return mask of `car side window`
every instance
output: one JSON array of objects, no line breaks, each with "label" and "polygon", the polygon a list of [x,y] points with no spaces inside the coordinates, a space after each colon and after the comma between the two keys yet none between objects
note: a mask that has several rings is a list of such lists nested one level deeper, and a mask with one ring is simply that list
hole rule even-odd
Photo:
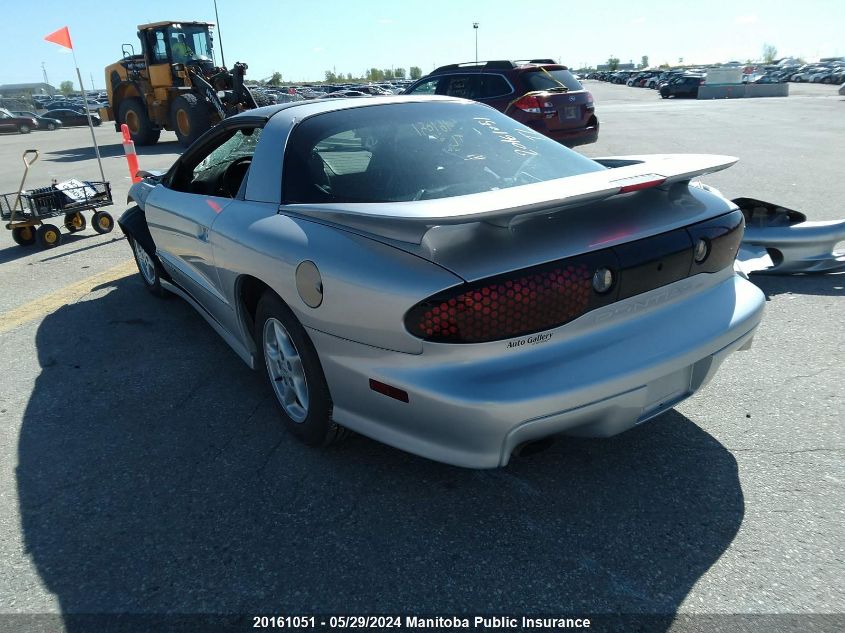
[{"label": "car side window", "polygon": [[433,95],[437,93],[437,88],[441,78],[440,77],[436,77],[427,80],[421,83],[412,90],[410,94],[429,94]]},{"label": "car side window", "polygon": [[246,178],[262,129],[251,126],[228,131],[212,141],[206,152],[201,152],[180,166],[170,185],[172,189],[189,193],[233,198],[237,196]]},{"label": "car side window", "polygon": [[475,99],[478,92],[478,75],[453,75],[446,78],[445,90],[442,94],[455,97],[470,99]]},{"label": "car side window", "polygon": [[480,84],[476,98],[483,99],[501,97],[509,94],[513,91],[506,79],[500,75],[490,74],[480,75]]}]

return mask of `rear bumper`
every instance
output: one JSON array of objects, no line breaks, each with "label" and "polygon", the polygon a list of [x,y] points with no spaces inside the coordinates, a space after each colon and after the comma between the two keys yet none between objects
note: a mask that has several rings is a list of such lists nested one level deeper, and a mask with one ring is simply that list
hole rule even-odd
[{"label": "rear bumper", "polygon": [[572,130],[553,130],[545,132],[547,136],[569,147],[571,147],[598,142],[599,126],[597,123],[595,126],[589,126]]},{"label": "rear bumper", "polygon": [[[508,341],[471,345],[427,345],[420,356],[381,350],[313,330],[309,332],[320,356],[334,403],[334,419],[339,423],[382,442],[425,457],[463,467],[488,468],[506,465],[514,448],[522,443],[561,433],[603,437],[617,434],[665,411],[703,387],[730,353],[749,344],[762,317],[764,297],[754,285],[726,270],[713,275],[701,274],[595,311],[553,331],[545,342],[508,347]],[[407,404],[377,393],[369,389],[370,377],[408,392]]]}]

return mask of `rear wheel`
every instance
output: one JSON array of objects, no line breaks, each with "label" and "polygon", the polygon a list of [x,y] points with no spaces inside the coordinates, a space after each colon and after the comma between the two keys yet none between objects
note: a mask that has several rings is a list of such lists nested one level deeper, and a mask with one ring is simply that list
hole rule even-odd
[{"label": "rear wheel", "polygon": [[36,230],[30,226],[25,226],[23,227],[17,227],[12,230],[12,236],[14,241],[21,246],[30,246],[34,244],[36,240]]},{"label": "rear wheel", "polygon": [[155,130],[149,116],[146,107],[140,98],[134,97],[125,99],[120,103],[118,117],[119,123],[125,123],[129,129],[131,138],[134,143],[138,145],[153,145],[159,140],[160,134],[160,130]]},{"label": "rear wheel", "polygon": [[345,429],[331,421],[332,403],[328,387],[315,349],[304,329],[291,311],[278,296],[271,292],[266,292],[259,301],[256,313],[254,336],[257,345],[265,361],[266,374],[277,401],[279,414],[286,429],[303,442],[312,446],[325,446],[344,437]]},{"label": "rear wheel", "polygon": [[113,218],[109,213],[102,211],[98,211],[93,216],[92,221],[92,225],[95,231],[100,234],[105,234],[111,232],[114,227],[114,222]]},{"label": "rear wheel", "polygon": [[200,101],[195,94],[183,94],[174,100],[171,109],[171,126],[176,134],[179,141],[184,147],[191,145],[195,140],[211,127],[209,113],[205,103]]},{"label": "rear wheel", "polygon": [[59,246],[61,244],[62,238],[59,228],[51,224],[42,224],[37,231],[37,237],[40,245],[44,248],[51,248]]}]

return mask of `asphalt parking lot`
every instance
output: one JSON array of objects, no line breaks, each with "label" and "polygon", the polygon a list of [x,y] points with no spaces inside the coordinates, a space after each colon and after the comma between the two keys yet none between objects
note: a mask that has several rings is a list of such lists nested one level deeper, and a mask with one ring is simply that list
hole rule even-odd
[{"label": "asphalt parking lot", "polygon": [[[541,454],[515,458],[505,470],[467,471],[412,456],[358,436],[324,452],[304,447],[282,432],[268,388],[184,302],[151,297],[126,263],[131,253],[118,231],[101,237],[88,228],[52,250],[22,249],[0,230],[0,372],[5,382],[0,395],[0,613],[57,614],[49,630],[90,631],[67,615],[91,613],[412,613],[649,614],[649,630],[670,630],[674,614],[799,614],[765,621],[767,629],[840,630],[845,626],[845,434],[843,424],[845,275],[754,278],[770,299],[752,350],[732,355],[709,387],[667,414],[610,440],[562,439]],[[578,149],[589,156],[682,152],[730,154],[741,158],[736,167],[704,179],[729,197],[748,196],[774,201],[820,221],[845,217],[845,180],[841,175],[845,101],[831,85],[798,85],[788,98],[719,101],[661,100],[655,91],[589,81],[602,125],[599,143]],[[0,190],[13,192],[19,183],[22,149],[38,148],[42,154],[28,177],[32,187],[67,178],[98,178],[87,128],[0,137]],[[96,131],[115,196],[114,215],[123,211],[129,180],[119,136],[107,123]],[[180,152],[173,133],[153,148],[138,148],[142,169],[166,168]]]}]

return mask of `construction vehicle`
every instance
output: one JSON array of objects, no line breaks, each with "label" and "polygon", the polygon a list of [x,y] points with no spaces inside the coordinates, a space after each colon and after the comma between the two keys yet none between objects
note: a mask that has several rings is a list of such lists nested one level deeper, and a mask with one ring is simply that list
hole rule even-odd
[{"label": "construction vehicle", "polygon": [[215,66],[213,51],[212,23],[163,21],[138,26],[138,34],[141,44],[141,54],[136,54],[132,44],[122,44],[123,59],[104,68],[109,106],[100,109],[101,119],[115,122],[116,132],[124,122],[129,128],[132,140],[138,145],[154,145],[158,140],[162,129],[174,131],[180,143],[186,147],[212,126],[228,116],[259,106],[262,96],[253,94],[243,83],[247,64],[236,62],[230,71],[224,66]]}]

